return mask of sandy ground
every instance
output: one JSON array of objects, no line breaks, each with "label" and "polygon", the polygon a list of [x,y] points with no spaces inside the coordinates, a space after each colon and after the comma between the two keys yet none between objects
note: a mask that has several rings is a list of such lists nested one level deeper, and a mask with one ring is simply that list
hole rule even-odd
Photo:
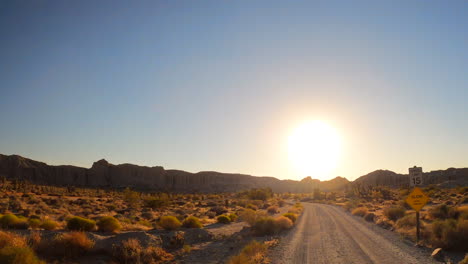
[{"label": "sandy ground", "polygon": [[354,263],[365,264],[369,263],[390,264],[400,263],[415,264],[441,263],[433,261],[430,257],[430,249],[415,247],[411,242],[388,230],[382,229],[375,225],[365,222],[362,218],[358,218],[346,213],[340,208],[330,205],[303,203],[304,207],[303,215],[299,219],[296,227],[282,239],[280,245],[273,250],[269,256],[273,264],[288,263],[306,263],[323,264],[338,263],[349,264]]}]

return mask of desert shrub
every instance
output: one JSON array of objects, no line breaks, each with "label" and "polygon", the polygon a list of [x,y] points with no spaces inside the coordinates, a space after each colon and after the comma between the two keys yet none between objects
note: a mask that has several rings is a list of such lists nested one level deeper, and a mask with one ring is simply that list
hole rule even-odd
[{"label": "desert shrub", "polygon": [[468,264],[468,254],[466,254],[463,260],[462,260],[457,264]]},{"label": "desert shrub", "polygon": [[0,263],[5,264],[45,264],[45,262],[38,259],[34,252],[31,248],[27,247],[16,247],[8,246],[1,249],[0,250]]},{"label": "desert shrub", "polygon": [[269,235],[275,234],[278,230],[277,224],[274,218],[270,217],[265,217],[258,219],[252,227],[252,229],[255,234],[260,236]]},{"label": "desert shrub", "polygon": [[159,198],[153,197],[149,198],[144,201],[144,206],[149,208],[156,209],[161,208],[168,205],[169,204],[169,200],[167,196],[163,196]]},{"label": "desert shrub", "polygon": [[174,259],[174,256],[163,249],[160,247],[150,246],[143,250],[142,263],[147,264],[155,264],[164,262],[165,263]]},{"label": "desert shrub", "polygon": [[115,218],[111,216],[104,216],[98,220],[97,224],[99,231],[108,232],[114,232],[119,231],[122,227],[118,219]]},{"label": "desert shrub", "polygon": [[244,209],[240,214],[240,218],[241,220],[246,222],[250,225],[252,226],[255,223],[256,219],[256,212],[254,210],[250,209]]},{"label": "desert shrub", "polygon": [[29,226],[33,229],[36,229],[40,227],[41,225],[42,224],[40,220],[35,218],[30,218],[28,221]]},{"label": "desert shrub", "polygon": [[194,216],[190,216],[183,220],[182,226],[188,228],[202,228],[203,226],[198,218]]},{"label": "desert shrub", "polygon": [[159,225],[166,230],[175,230],[179,228],[182,224],[181,223],[176,217],[172,216],[162,216],[159,221]]},{"label": "desert shrub", "polygon": [[44,220],[40,226],[40,228],[42,228],[46,230],[53,230],[57,229],[58,225],[58,223],[52,220]]},{"label": "desert shrub", "polygon": [[25,238],[17,234],[9,232],[0,231],[0,249],[8,246],[15,247],[23,247],[27,246],[27,242]]},{"label": "desert shrub", "polygon": [[114,258],[118,263],[147,264],[154,264],[173,260],[174,256],[172,254],[168,253],[159,247],[149,246],[147,248],[143,248],[140,243],[137,239],[129,239],[124,241],[119,245],[114,245],[112,254]]},{"label": "desert shrub", "polygon": [[290,229],[293,225],[293,223],[291,219],[287,217],[283,216],[278,216],[275,220],[277,228],[280,231]]},{"label": "desert shrub", "polygon": [[230,220],[229,216],[225,215],[221,215],[217,217],[217,219],[218,223],[227,224],[231,223],[231,218]]},{"label": "desert shrub", "polygon": [[405,215],[406,210],[404,208],[398,207],[388,207],[384,209],[384,214],[389,220],[396,221]]},{"label": "desert shrub", "polygon": [[286,202],[284,200],[280,199],[279,201],[278,199],[278,206],[281,207],[285,206]]},{"label": "desert shrub", "polygon": [[437,246],[442,247],[446,249],[459,249],[464,251],[468,250],[468,220],[459,219],[458,223],[455,219],[447,219],[445,220],[439,220],[435,221],[432,225],[432,242]]},{"label": "desert shrub", "polygon": [[271,206],[267,208],[267,212],[270,214],[275,214],[279,212],[278,207],[276,206]]},{"label": "desert shrub", "polygon": [[92,249],[94,245],[94,241],[88,238],[85,233],[81,232],[70,232],[56,235],[52,241],[45,243],[37,250],[48,256],[56,258],[75,258],[84,255]]},{"label": "desert shrub", "polygon": [[431,218],[432,217],[434,219],[446,219],[449,217],[449,213],[450,209],[447,205],[443,204],[436,206],[429,209],[428,212]]},{"label": "desert shrub", "polygon": [[10,264],[41,264],[46,263],[39,260],[32,249],[29,247],[25,238],[19,235],[12,233],[0,231],[0,263]]},{"label": "desert shrub", "polygon": [[256,205],[251,204],[247,204],[245,208],[250,209],[255,211],[259,209],[258,208]]},{"label": "desert shrub", "polygon": [[373,222],[375,218],[375,214],[371,212],[370,212],[368,213],[364,216],[364,218],[365,220],[369,222]]},{"label": "desert shrub", "polygon": [[359,207],[355,208],[352,212],[353,215],[357,215],[358,216],[363,217],[367,214],[368,210],[366,207]]},{"label": "desert shrub", "polygon": [[416,218],[415,214],[408,214],[398,220],[397,219],[396,226],[399,228],[412,228],[416,226]]},{"label": "desert shrub", "polygon": [[248,197],[252,200],[260,200],[265,201],[273,196],[273,193],[271,189],[269,188],[266,188],[262,189],[253,189],[249,191],[248,192]]},{"label": "desert shrub", "polygon": [[283,216],[288,218],[294,223],[295,223],[297,219],[297,215],[293,213],[286,213],[284,214],[283,215]]},{"label": "desert shrub", "polygon": [[262,259],[265,254],[266,254],[267,250],[267,246],[264,244],[260,242],[258,242],[254,240],[245,246],[240,253],[240,254],[230,258],[227,263],[230,264],[251,264],[262,263]]},{"label": "desert shrub", "polygon": [[15,226],[19,223],[20,219],[15,215],[11,214],[4,214],[0,219],[0,226],[3,228],[15,228]]},{"label": "desert shrub", "polygon": [[67,221],[67,227],[69,230],[78,231],[91,231],[95,229],[96,225],[95,221],[88,219],[76,216],[74,216]]},{"label": "desert shrub", "polygon": [[128,187],[124,190],[123,195],[123,200],[131,206],[133,206],[137,205],[140,200],[140,194],[137,192],[133,191],[129,188]]},{"label": "desert shrub", "polygon": [[355,208],[358,207],[359,202],[356,200],[349,200],[351,201],[347,201],[344,205],[344,207],[347,211],[351,211]]},{"label": "desert shrub", "polygon": [[230,215],[229,213],[229,218],[231,222],[235,222],[237,220],[238,216],[236,214],[232,213]]}]

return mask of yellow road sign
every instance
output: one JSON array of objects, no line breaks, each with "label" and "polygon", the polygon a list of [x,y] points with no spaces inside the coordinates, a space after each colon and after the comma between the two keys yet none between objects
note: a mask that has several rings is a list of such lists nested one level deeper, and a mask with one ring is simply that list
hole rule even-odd
[{"label": "yellow road sign", "polygon": [[419,187],[415,187],[414,189],[405,200],[407,204],[411,206],[415,211],[419,212],[426,204],[429,200],[429,198]]}]

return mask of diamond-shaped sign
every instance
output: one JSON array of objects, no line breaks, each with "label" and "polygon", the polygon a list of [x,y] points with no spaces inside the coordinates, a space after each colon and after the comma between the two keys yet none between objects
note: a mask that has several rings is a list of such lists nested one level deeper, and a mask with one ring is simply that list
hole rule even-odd
[{"label": "diamond-shaped sign", "polygon": [[415,211],[419,212],[426,204],[429,200],[429,198],[419,187],[415,187],[414,189],[405,200],[407,204],[411,206]]}]

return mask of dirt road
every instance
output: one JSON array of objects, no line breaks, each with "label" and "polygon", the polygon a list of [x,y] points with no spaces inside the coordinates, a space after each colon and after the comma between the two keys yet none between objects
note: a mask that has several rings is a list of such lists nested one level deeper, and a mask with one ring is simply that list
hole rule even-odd
[{"label": "dirt road", "polygon": [[280,244],[270,256],[272,263],[305,263],[323,264],[338,263],[348,264],[353,263],[365,264],[369,263],[390,264],[404,263],[408,264],[425,263],[436,263],[430,257],[430,253],[425,249],[414,247],[412,243],[402,238],[398,235],[390,231],[382,229],[359,218],[346,213],[340,208],[330,205],[303,203],[304,211],[296,226],[287,236],[282,239]]}]

